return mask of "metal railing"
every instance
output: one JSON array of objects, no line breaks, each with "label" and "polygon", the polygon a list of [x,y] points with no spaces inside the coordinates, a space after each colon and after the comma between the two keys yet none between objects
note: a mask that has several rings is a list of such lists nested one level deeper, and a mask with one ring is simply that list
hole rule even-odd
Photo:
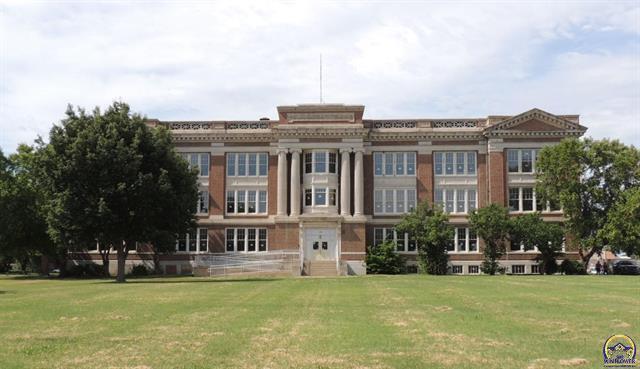
[{"label": "metal railing", "polygon": [[240,253],[197,255],[194,260],[196,269],[199,275],[218,276],[249,274],[283,274],[300,275],[300,258],[299,251],[295,250],[279,250],[277,251],[251,253]]}]

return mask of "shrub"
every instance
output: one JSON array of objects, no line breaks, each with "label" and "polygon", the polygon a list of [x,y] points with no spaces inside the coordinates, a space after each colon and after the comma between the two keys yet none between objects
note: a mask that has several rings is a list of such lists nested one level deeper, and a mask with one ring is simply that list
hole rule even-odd
[{"label": "shrub", "polygon": [[372,274],[401,274],[406,273],[406,262],[403,256],[396,253],[394,243],[390,241],[386,241],[376,246],[369,247],[366,257],[367,273]]},{"label": "shrub", "polygon": [[131,276],[147,276],[151,273],[149,269],[143,264],[138,264],[133,266],[129,274]]},{"label": "shrub", "polygon": [[586,270],[584,266],[585,265],[578,261],[573,261],[568,259],[564,259],[560,266],[560,272],[564,274],[569,275],[586,274]]},{"label": "shrub", "polygon": [[104,277],[103,270],[102,266],[98,265],[94,263],[87,263],[83,264],[79,264],[69,267],[64,277],[77,278],[91,278]]}]

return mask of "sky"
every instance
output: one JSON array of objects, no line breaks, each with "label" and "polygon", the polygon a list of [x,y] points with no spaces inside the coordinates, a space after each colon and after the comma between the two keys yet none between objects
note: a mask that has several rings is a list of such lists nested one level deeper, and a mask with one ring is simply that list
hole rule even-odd
[{"label": "sky", "polygon": [[365,119],[485,117],[489,115],[515,115],[535,107],[556,114],[579,114],[588,136],[615,138],[640,148],[640,1],[504,2],[384,2],[380,1],[260,2],[148,1],[128,2],[0,1],[0,149],[6,153],[14,152],[19,143],[31,143],[39,135],[46,139],[50,128],[62,119],[68,103],[88,109],[104,107],[117,100],[129,103],[133,111],[162,120],[255,120],[261,117],[277,118],[276,106],[319,102],[319,55],[323,60],[323,99],[325,103],[364,104]]}]

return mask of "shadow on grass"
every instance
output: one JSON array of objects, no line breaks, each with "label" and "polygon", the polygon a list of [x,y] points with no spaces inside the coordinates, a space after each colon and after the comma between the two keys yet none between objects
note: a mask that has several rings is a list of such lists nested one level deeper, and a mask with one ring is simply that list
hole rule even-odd
[{"label": "shadow on grass", "polygon": [[[127,277],[125,284],[177,284],[200,283],[222,283],[251,282],[272,282],[281,280],[284,278],[264,277],[263,278],[257,277],[250,277],[244,278],[240,277],[236,278],[211,278],[187,276],[146,276],[144,277]],[[108,283],[119,284],[113,279],[98,279],[91,283],[96,284],[103,284]]]}]

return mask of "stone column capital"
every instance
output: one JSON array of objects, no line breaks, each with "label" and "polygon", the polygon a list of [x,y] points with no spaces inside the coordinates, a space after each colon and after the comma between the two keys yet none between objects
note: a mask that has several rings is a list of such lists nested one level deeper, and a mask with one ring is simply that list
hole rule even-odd
[{"label": "stone column capital", "polygon": [[341,154],[346,153],[351,153],[352,151],[352,149],[350,148],[340,148],[339,151]]},{"label": "stone column capital", "polygon": [[298,153],[299,155],[302,151],[302,149],[300,148],[291,148],[290,147],[289,152],[293,154],[294,153]]}]

